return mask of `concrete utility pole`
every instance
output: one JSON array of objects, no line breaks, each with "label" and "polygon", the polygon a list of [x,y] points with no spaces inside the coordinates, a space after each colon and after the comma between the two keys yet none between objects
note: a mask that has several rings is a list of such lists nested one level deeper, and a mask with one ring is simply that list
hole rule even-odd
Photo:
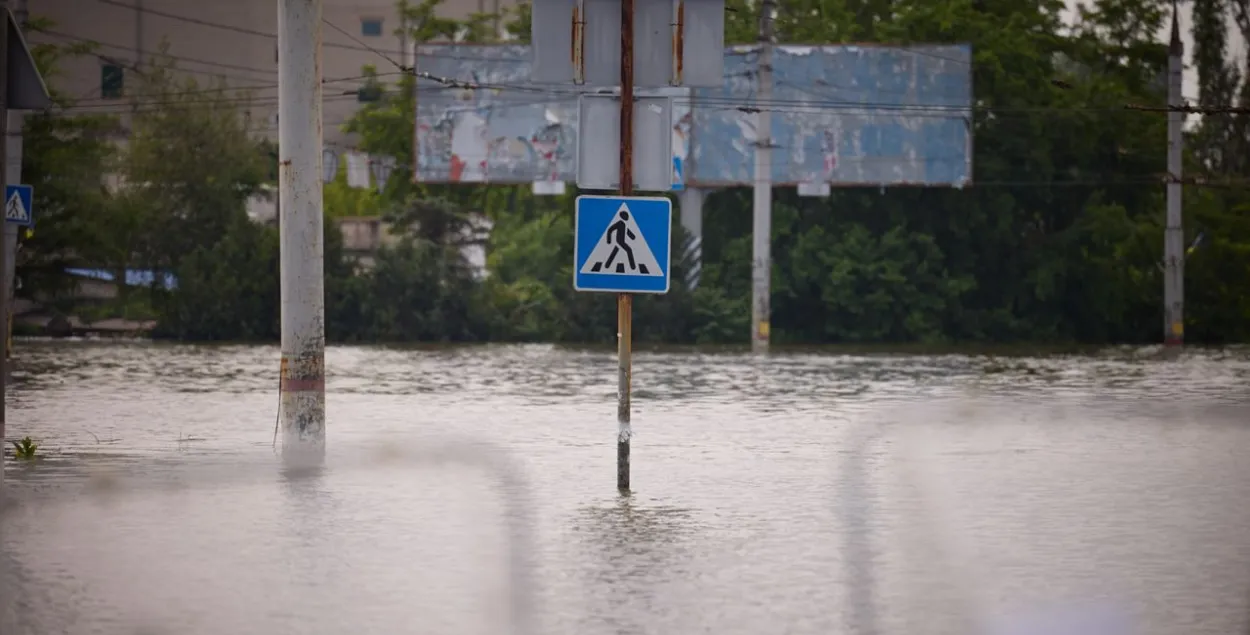
[{"label": "concrete utility pole", "polygon": [[701,276],[703,224],[703,206],[708,192],[700,188],[685,187],[679,195],[680,213],[680,222],[691,238],[689,250],[691,258],[691,268],[687,282],[691,289],[697,288]]},{"label": "concrete utility pole", "polygon": [[1184,269],[1185,249],[1182,222],[1182,177],[1183,129],[1185,114],[1178,109],[1185,104],[1182,93],[1183,49],[1178,20],[1179,9],[1174,1],[1172,19],[1168,69],[1168,102],[1171,107],[1168,114],[1168,168],[1169,178],[1166,187],[1167,210],[1166,215],[1164,273],[1164,346],[1179,346],[1183,344],[1184,334]]},{"label": "concrete utility pole", "polygon": [[[8,133],[6,153],[5,179],[8,184],[22,184],[23,140],[23,124],[24,112],[11,110],[7,114]],[[5,223],[3,239],[5,249],[3,263],[3,274],[7,291],[7,311],[12,312],[15,301],[15,272],[19,226]],[[27,0],[17,0],[15,17],[20,28],[25,28],[28,18]],[[11,321],[5,326],[5,350],[7,355],[12,326]]]},{"label": "concrete utility pole", "polygon": [[[8,167],[9,157],[7,153],[9,121],[7,114],[9,110],[8,71],[9,64],[8,53],[8,5],[6,1],[0,0],[0,59],[0,175],[4,176],[6,183],[10,182]],[[7,291],[0,294],[0,325],[6,338],[4,354],[0,356],[0,457],[4,456],[3,451],[6,442],[7,385],[9,366],[9,360],[7,352],[7,336],[9,328],[9,296]],[[8,236],[8,224],[6,220],[4,240],[0,240],[0,262],[7,263],[9,259]],[[3,483],[3,463],[0,461],[0,483]],[[11,181],[16,184],[21,181]]]},{"label": "concrete utility pole", "polygon": [[771,146],[771,128],[772,66],[774,36],[773,27],[776,11],[776,0],[763,0],[759,22],[759,42],[757,82],[758,107],[756,131],[757,141],[755,153],[753,219],[752,314],[752,349],[756,352],[767,352],[770,338],[770,308],[771,258],[770,251],[771,229]]},{"label": "concrete utility pole", "polygon": [[144,13],[143,0],[134,0],[135,12],[135,67],[142,67],[144,60],[145,41],[144,24]]},{"label": "concrete utility pole", "polygon": [[284,459],[301,464],[319,464],[325,453],[325,370],[322,159],[322,95],[321,84],[322,0],[278,0],[279,83],[279,164],[281,296],[281,421]]}]

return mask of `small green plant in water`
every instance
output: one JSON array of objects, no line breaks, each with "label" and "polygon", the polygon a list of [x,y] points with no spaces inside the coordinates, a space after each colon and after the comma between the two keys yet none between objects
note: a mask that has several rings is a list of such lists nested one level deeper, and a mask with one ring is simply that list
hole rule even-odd
[{"label": "small green plant in water", "polygon": [[12,444],[15,449],[15,456],[17,459],[30,460],[35,458],[39,446],[28,436],[18,441],[13,441]]}]

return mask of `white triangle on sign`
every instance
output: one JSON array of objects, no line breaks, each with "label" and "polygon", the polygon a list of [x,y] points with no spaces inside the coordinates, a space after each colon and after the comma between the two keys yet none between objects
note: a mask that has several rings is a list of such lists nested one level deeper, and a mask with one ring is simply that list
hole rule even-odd
[{"label": "white triangle on sign", "polygon": [[646,276],[663,276],[663,272],[627,205],[622,203],[616,214],[603,233],[580,270],[581,274],[600,274]]},{"label": "white triangle on sign", "polygon": [[14,192],[5,204],[5,219],[24,222],[29,220],[29,214],[18,192]]}]

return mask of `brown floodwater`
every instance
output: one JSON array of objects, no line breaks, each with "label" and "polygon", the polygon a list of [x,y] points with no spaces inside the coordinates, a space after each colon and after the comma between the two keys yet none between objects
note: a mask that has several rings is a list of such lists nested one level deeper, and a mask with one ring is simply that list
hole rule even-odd
[{"label": "brown floodwater", "polygon": [[0,634],[68,633],[283,633],[812,634],[1228,635],[1250,628],[1250,349],[1191,351],[1167,361],[1153,348],[1117,348],[1086,354],[1014,356],[904,354],[641,352],[635,357],[633,496],[615,492],[615,362],[613,353],[538,345],[405,349],[334,347],[328,352],[328,459],[317,474],[285,474],[273,449],[278,349],[33,341],[20,343],[9,401],[9,437],[37,439],[43,459],[28,463],[5,457],[7,503],[0,518]]}]

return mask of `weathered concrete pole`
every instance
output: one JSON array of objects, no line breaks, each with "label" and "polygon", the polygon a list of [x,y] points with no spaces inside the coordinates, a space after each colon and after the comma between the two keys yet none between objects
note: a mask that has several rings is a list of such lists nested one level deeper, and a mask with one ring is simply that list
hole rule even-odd
[{"label": "weathered concrete pole", "polygon": [[[7,138],[5,178],[8,184],[22,184],[23,142],[23,132],[24,112],[11,110],[8,113],[8,134]],[[11,343],[13,325],[11,320],[15,301],[15,272],[18,241],[19,225],[5,223],[3,240],[5,252],[3,264],[4,270],[3,274],[7,290],[6,300],[10,319],[5,329],[6,347]],[[29,15],[27,0],[17,0],[14,15],[20,29],[26,29]]]},{"label": "weathered concrete pole", "polygon": [[[9,159],[7,148],[9,132],[9,94],[7,89],[8,81],[8,3],[0,0],[0,177],[7,179],[8,172],[7,163]],[[9,364],[7,346],[7,336],[9,328],[9,297],[6,289],[0,295],[0,318],[3,328],[0,333],[6,339],[4,346],[0,348],[0,486],[3,486],[4,476],[3,451],[6,444],[7,381]],[[6,262],[8,257],[6,241],[0,235],[0,263]],[[0,221],[7,228],[8,224],[1,216]]]},{"label": "weathered concrete pole", "polygon": [[770,343],[771,283],[772,174],[771,104],[773,77],[772,73],[774,34],[773,22],[776,16],[776,0],[763,0],[759,22],[759,42],[757,82],[757,94],[759,109],[757,116],[754,173],[753,222],[752,309],[752,350],[758,353],[767,353]]},{"label": "weathered concrete pole", "polygon": [[679,194],[681,224],[691,238],[689,252],[692,267],[686,282],[691,289],[697,288],[700,279],[702,259],[703,217],[704,204],[708,192],[700,188],[687,187]]},{"label": "weathered concrete pole", "polygon": [[321,79],[322,0],[278,0],[279,83],[279,138],[281,305],[281,422],[284,460],[301,464],[320,463],[325,453],[325,369],[322,160],[322,102]]},{"label": "weathered concrete pole", "polygon": [[1183,130],[1185,115],[1179,108],[1185,104],[1182,92],[1183,72],[1183,46],[1179,31],[1178,10],[1174,2],[1169,51],[1168,74],[1168,103],[1171,108],[1168,113],[1168,155],[1167,159],[1168,177],[1166,188],[1166,225],[1165,230],[1164,287],[1164,338],[1165,346],[1182,346],[1184,337],[1184,270],[1185,250],[1182,220]]}]

